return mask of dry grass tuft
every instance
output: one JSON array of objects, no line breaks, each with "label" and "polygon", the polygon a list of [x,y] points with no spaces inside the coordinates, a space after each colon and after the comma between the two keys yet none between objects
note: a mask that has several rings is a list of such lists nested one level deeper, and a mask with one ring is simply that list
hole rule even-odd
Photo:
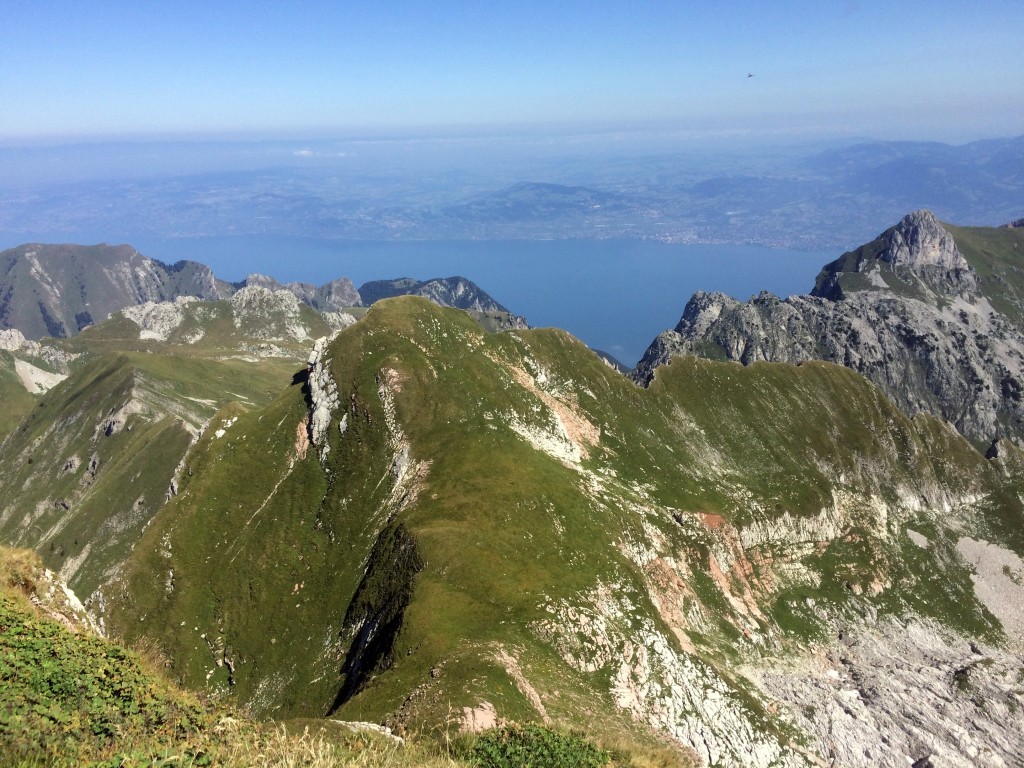
[{"label": "dry grass tuft", "polygon": [[3,548],[0,552],[0,587],[14,590],[28,597],[36,592],[39,576],[43,570],[43,565],[38,555],[31,550]]},{"label": "dry grass tuft", "polygon": [[312,733],[307,726],[300,734],[290,733],[284,725],[256,731],[242,721],[226,719],[217,727],[219,746],[217,753],[218,763],[233,768],[333,768],[338,765],[358,768],[466,768],[467,764],[449,756],[433,752],[425,744],[398,741],[367,733],[329,733],[323,729]]},{"label": "dry grass tuft", "polygon": [[689,748],[653,741],[642,743],[635,739],[627,737],[603,737],[597,739],[598,744],[612,754],[612,766],[624,768],[699,768],[701,762],[697,754]]}]

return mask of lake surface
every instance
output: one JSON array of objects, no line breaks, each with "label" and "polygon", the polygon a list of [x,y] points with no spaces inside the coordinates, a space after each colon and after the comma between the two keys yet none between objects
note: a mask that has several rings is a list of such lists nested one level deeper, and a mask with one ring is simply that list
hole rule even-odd
[{"label": "lake surface", "polygon": [[[756,246],[671,244],[634,240],[484,241],[436,241],[366,242],[280,236],[222,236],[179,238],[134,238],[130,241],[142,254],[168,262],[188,258],[208,264],[221,279],[236,281],[256,271],[286,282],[295,280],[319,284],[346,275],[358,286],[368,280],[404,277],[423,279],[460,275],[470,279],[513,312],[524,316],[535,327],[555,326],[566,329],[592,347],[606,352],[632,366],[659,332],[675,325],[694,290],[718,290],[744,300],[764,289],[783,297],[809,291],[821,266],[840,255],[837,251],[797,251]],[[40,238],[12,239],[10,232],[0,235],[4,248],[28,241],[68,241]]]}]

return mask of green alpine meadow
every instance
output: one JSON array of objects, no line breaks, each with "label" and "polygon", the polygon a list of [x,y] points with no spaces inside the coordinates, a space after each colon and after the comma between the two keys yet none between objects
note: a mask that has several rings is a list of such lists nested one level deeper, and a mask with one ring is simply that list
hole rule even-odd
[{"label": "green alpine meadow", "polygon": [[[750,311],[694,297],[676,331],[663,333],[634,375],[625,376],[564,330],[530,328],[503,308],[476,302],[469,311],[411,294],[319,310],[287,290],[250,283],[225,298],[180,298],[128,306],[67,338],[26,339],[8,331],[0,358],[0,543],[4,543],[0,611],[0,763],[117,765],[740,766],[1015,766],[1023,755],[1024,660],[1024,466],[1015,398],[1024,296],[1018,229],[953,228],[916,213],[872,243],[827,266],[789,335],[819,339],[818,352],[785,362],[732,351],[782,349],[749,318],[784,311],[762,296]],[[859,322],[883,310],[905,347],[884,366],[861,365],[878,351]],[[927,339],[962,313],[964,341],[951,352]],[[958,394],[967,378],[985,409]]]}]

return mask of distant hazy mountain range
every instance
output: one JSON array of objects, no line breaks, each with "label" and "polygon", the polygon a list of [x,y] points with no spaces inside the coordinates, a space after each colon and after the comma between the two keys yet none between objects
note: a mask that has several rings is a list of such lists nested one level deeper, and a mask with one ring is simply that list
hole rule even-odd
[{"label": "distant hazy mountain range", "polygon": [[1015,218],[1024,207],[1024,137],[974,142],[959,146],[927,142],[865,142],[826,150],[790,147],[705,155],[672,153],[624,158],[611,152],[582,160],[568,154],[508,169],[500,162],[459,164],[426,175],[417,167],[390,166],[386,173],[359,165],[355,156],[229,173],[156,174],[148,178],[107,178],[81,183],[34,182],[24,176],[0,198],[0,232],[44,233],[75,241],[95,233],[129,240],[144,236],[272,234],[348,239],[653,238],[675,242],[748,243],[792,247],[848,247],[864,241],[909,210],[928,208],[943,220],[969,225],[993,225]]}]

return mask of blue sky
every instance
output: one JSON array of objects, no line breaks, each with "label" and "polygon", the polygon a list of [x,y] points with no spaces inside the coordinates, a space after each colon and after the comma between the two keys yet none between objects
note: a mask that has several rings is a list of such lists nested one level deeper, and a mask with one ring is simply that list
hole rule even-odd
[{"label": "blue sky", "polygon": [[698,132],[741,131],[963,140],[1024,133],[1024,3],[1018,2],[671,2],[362,2],[30,2],[7,0],[0,12],[0,140],[139,135],[302,134],[487,126],[648,124]]}]

